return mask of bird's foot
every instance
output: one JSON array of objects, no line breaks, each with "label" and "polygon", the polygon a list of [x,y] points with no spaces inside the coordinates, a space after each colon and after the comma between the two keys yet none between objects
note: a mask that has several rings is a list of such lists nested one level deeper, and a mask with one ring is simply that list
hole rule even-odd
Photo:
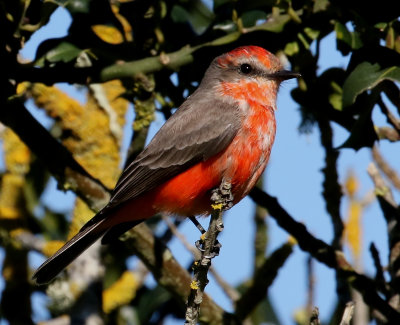
[{"label": "bird's foot", "polygon": [[[210,253],[208,256],[204,256],[211,259],[215,257],[215,256],[219,256],[220,248],[221,250],[222,244],[217,240],[216,240],[213,247],[211,248]],[[197,240],[195,243],[196,248],[200,251],[203,252],[205,251],[204,244],[204,236],[201,236],[200,240]]]}]

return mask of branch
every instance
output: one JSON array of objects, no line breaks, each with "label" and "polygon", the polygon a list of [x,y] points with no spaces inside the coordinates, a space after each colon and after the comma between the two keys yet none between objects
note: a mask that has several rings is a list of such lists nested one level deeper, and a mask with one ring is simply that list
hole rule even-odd
[{"label": "branch", "polygon": [[379,97],[377,102],[379,107],[380,107],[381,111],[386,117],[387,118],[387,122],[392,125],[399,135],[400,135],[400,120],[395,117],[394,115],[385,104],[382,99],[382,97]]},{"label": "branch", "polygon": [[[69,151],[52,137],[44,127],[40,125],[19,101],[12,101],[0,111],[0,121],[11,128],[28,146],[33,153],[38,157],[65,189],[72,190],[90,206],[94,211],[98,211],[108,201],[109,193],[105,186],[88,174],[75,160]],[[130,246],[149,268],[160,285],[164,287],[180,300],[183,304],[189,294],[190,276],[176,261],[167,250],[165,252],[160,241],[156,239],[149,228],[142,224],[129,231],[131,235],[127,242]],[[206,295],[203,300],[201,319],[208,323],[221,324],[223,319],[230,319],[229,313],[227,314]]]},{"label": "branch", "polygon": [[236,304],[236,309],[235,313],[239,320],[243,321],[265,297],[269,287],[273,282],[284,263],[293,251],[293,242],[288,242],[283,245],[272,253],[256,271],[251,285],[246,290]]},{"label": "branch", "polygon": [[400,141],[400,135],[394,128],[388,127],[375,127],[375,130],[377,134],[379,139],[386,139],[390,141],[391,142],[395,142]]},{"label": "branch", "polygon": [[[12,74],[11,79],[15,79],[17,83],[25,81],[36,82],[40,82],[49,85],[59,82],[63,82],[85,84],[91,82],[103,82],[115,79],[130,78],[141,73],[145,74],[157,72],[165,68],[172,70],[176,70],[180,67],[189,64],[193,62],[193,53],[204,47],[220,46],[234,42],[240,37],[242,32],[236,31],[211,41],[195,46],[188,45],[175,52],[167,53],[162,53],[159,55],[128,62],[118,63],[98,69],[93,67],[76,68],[68,64],[57,63],[56,67],[35,68],[32,64],[20,65]],[[255,29],[246,32],[255,32]],[[262,25],[270,25],[268,22]]]},{"label": "branch", "polygon": [[74,192],[87,203],[89,207],[95,211],[99,210],[109,201],[109,193],[102,183],[94,178],[75,160],[70,152],[60,143],[54,138],[50,134],[29,112],[19,100],[13,100],[7,102],[5,107],[0,110],[0,121],[13,130],[19,137],[49,170],[58,181],[59,187],[65,190],[70,190]]},{"label": "branch", "polygon": [[352,302],[348,302],[346,305],[340,325],[350,325],[352,317],[353,317],[354,310],[355,304]]},{"label": "branch", "polygon": [[311,315],[309,324],[312,325],[320,325],[319,313],[319,309],[318,307],[314,307],[311,312]]},{"label": "branch", "polygon": [[377,292],[375,283],[370,279],[364,275],[357,273],[345,258],[343,252],[334,249],[329,245],[311,235],[303,224],[295,221],[280,205],[276,198],[272,197],[258,188],[254,188],[250,193],[250,197],[258,204],[266,207],[271,215],[281,227],[291,234],[297,241],[301,249],[309,253],[318,260],[329,267],[334,269],[347,279],[348,283],[361,293],[365,302],[372,308],[376,309],[385,316],[388,321],[392,323],[400,323],[400,314],[381,298]]},{"label": "branch", "polygon": [[[177,226],[172,222],[171,222],[169,218],[163,215],[162,218],[167,225],[171,232],[193,256],[195,260],[199,260],[201,257],[201,253],[199,249],[189,243],[184,235],[179,231]],[[218,284],[222,289],[231,301],[234,302],[238,300],[240,296],[239,292],[235,288],[231,287],[215,269],[212,265],[209,270]]]},{"label": "branch", "polygon": [[387,177],[398,190],[400,190],[400,178],[395,169],[392,168],[383,157],[380,153],[378,147],[375,145],[372,149],[372,155],[374,160],[380,169]]},{"label": "branch", "polygon": [[211,259],[219,254],[220,245],[218,245],[217,238],[218,234],[223,230],[223,222],[222,217],[223,211],[229,207],[229,201],[232,197],[231,190],[231,185],[228,183],[223,183],[220,188],[215,190],[212,195],[211,200],[212,213],[211,214],[209,227],[206,233],[201,237],[202,245],[202,252],[200,260],[194,263],[194,276],[190,286],[191,290],[189,296],[185,316],[185,324],[192,325],[196,325],[199,319],[200,307],[203,300],[204,290],[208,282],[207,274],[211,264]]},{"label": "branch", "polygon": [[[143,262],[152,273],[158,283],[172,294],[182,306],[184,309],[184,304],[190,292],[190,287],[191,279],[190,275],[186,270],[182,268],[165,245],[154,237],[149,227],[142,223],[129,231],[121,238],[125,243]],[[208,295],[204,294],[201,309],[200,321],[204,323],[215,324],[235,324],[233,316],[223,311]]]},{"label": "branch", "polygon": [[400,214],[399,207],[395,200],[391,191],[383,179],[374,163],[370,163],[367,170],[375,185],[375,193],[382,211],[387,223],[389,242],[389,247],[390,251],[389,258],[389,270],[391,278],[390,286],[392,290],[391,293],[390,303],[394,308],[399,309],[400,277],[400,239],[399,235],[400,231]]}]

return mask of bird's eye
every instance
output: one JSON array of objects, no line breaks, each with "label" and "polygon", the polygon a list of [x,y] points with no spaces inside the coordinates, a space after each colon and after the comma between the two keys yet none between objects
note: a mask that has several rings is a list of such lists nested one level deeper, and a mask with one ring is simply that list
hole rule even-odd
[{"label": "bird's eye", "polygon": [[241,73],[245,74],[249,74],[253,69],[251,65],[244,63],[246,64],[242,64],[240,67],[240,69]]}]

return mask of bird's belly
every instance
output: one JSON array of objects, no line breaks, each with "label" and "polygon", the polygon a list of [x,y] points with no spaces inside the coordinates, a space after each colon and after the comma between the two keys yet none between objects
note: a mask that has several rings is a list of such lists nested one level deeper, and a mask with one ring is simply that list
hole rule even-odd
[{"label": "bird's belly", "polygon": [[239,202],[251,190],[266,167],[275,135],[275,121],[272,112],[263,110],[260,114],[254,114],[247,118],[243,127],[235,137],[230,145],[222,152],[214,157],[195,165],[155,189],[153,206],[156,211],[185,216],[209,214],[211,209],[211,190],[216,188],[224,181],[230,182],[232,186],[232,193],[234,197],[234,203]]}]

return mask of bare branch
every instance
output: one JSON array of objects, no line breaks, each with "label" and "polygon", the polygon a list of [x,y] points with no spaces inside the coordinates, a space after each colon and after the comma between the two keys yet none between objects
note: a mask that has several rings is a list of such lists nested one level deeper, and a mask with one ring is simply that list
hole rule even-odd
[{"label": "bare branch", "polygon": [[318,307],[314,307],[312,310],[310,320],[310,325],[320,325],[319,312],[319,311]]},{"label": "bare branch", "polygon": [[379,97],[377,101],[378,105],[380,108],[382,112],[386,117],[389,124],[391,124],[398,133],[400,136],[400,120],[396,118],[383,101],[381,97]]},{"label": "bare branch", "polygon": [[380,152],[377,146],[375,145],[372,149],[372,155],[374,160],[380,169],[392,183],[396,188],[400,190],[400,178],[396,171],[396,170],[393,169],[383,157]]},{"label": "bare branch", "polygon": [[386,139],[392,142],[400,141],[400,135],[394,128],[388,127],[375,127],[375,129],[379,139]]},{"label": "bare branch", "polygon": [[[176,298],[178,303],[180,302],[183,309],[186,300],[189,295],[190,289],[191,278],[188,272],[182,268],[162,242],[156,239],[153,235],[149,227],[142,223],[129,231],[122,238],[127,246],[137,255],[152,273],[159,284],[170,292]],[[233,316],[223,311],[208,295],[204,294],[201,310],[200,320],[205,323],[220,324],[234,319]]]},{"label": "bare branch", "polygon": [[109,201],[109,192],[102,183],[94,178],[74,159],[72,155],[63,145],[50,135],[50,133],[30,114],[19,100],[7,101],[7,106],[0,111],[0,121],[12,129],[29,148],[41,161],[57,179],[60,188],[73,191],[83,200],[87,203],[89,207],[95,211],[99,210]]},{"label": "bare branch", "polygon": [[352,302],[348,302],[346,305],[340,325],[350,325],[351,321],[354,311],[354,303]]},{"label": "bare branch", "polygon": [[[163,220],[164,220],[171,231],[174,235],[176,237],[180,240],[183,246],[190,252],[191,252],[195,260],[199,260],[201,258],[201,254],[199,250],[188,242],[185,236],[181,233],[173,222],[171,222],[169,218],[165,216],[162,216]],[[228,297],[234,302],[238,300],[240,296],[239,292],[231,286],[222,278],[211,264],[209,271]]]},{"label": "bare branch", "polygon": [[196,261],[193,266],[194,270],[194,276],[190,286],[191,290],[188,300],[185,316],[185,324],[192,325],[196,325],[199,319],[200,307],[202,303],[204,290],[208,282],[207,274],[210,267],[212,258],[213,258],[219,254],[220,244],[218,247],[217,236],[223,229],[223,222],[222,218],[223,210],[227,209],[232,200],[231,187],[230,183],[222,183],[219,189],[214,190],[211,198],[212,206],[212,210],[209,227],[207,231],[201,239],[203,248],[200,260]]},{"label": "bare branch", "polygon": [[326,265],[334,269],[347,279],[348,283],[361,293],[365,302],[371,307],[377,309],[389,322],[400,323],[400,314],[378,295],[375,283],[370,279],[364,275],[357,273],[345,258],[343,252],[336,250],[331,246],[311,235],[303,224],[295,221],[280,205],[276,198],[272,197],[258,188],[254,188],[249,195],[256,203],[266,207],[273,218],[277,221],[279,225],[295,237],[301,249],[308,252],[315,258]]},{"label": "bare branch", "polygon": [[269,287],[273,282],[284,263],[293,251],[293,242],[288,242],[283,245],[272,253],[256,271],[251,284],[243,294],[239,300],[237,301],[235,313],[239,320],[244,320],[265,297]]}]

